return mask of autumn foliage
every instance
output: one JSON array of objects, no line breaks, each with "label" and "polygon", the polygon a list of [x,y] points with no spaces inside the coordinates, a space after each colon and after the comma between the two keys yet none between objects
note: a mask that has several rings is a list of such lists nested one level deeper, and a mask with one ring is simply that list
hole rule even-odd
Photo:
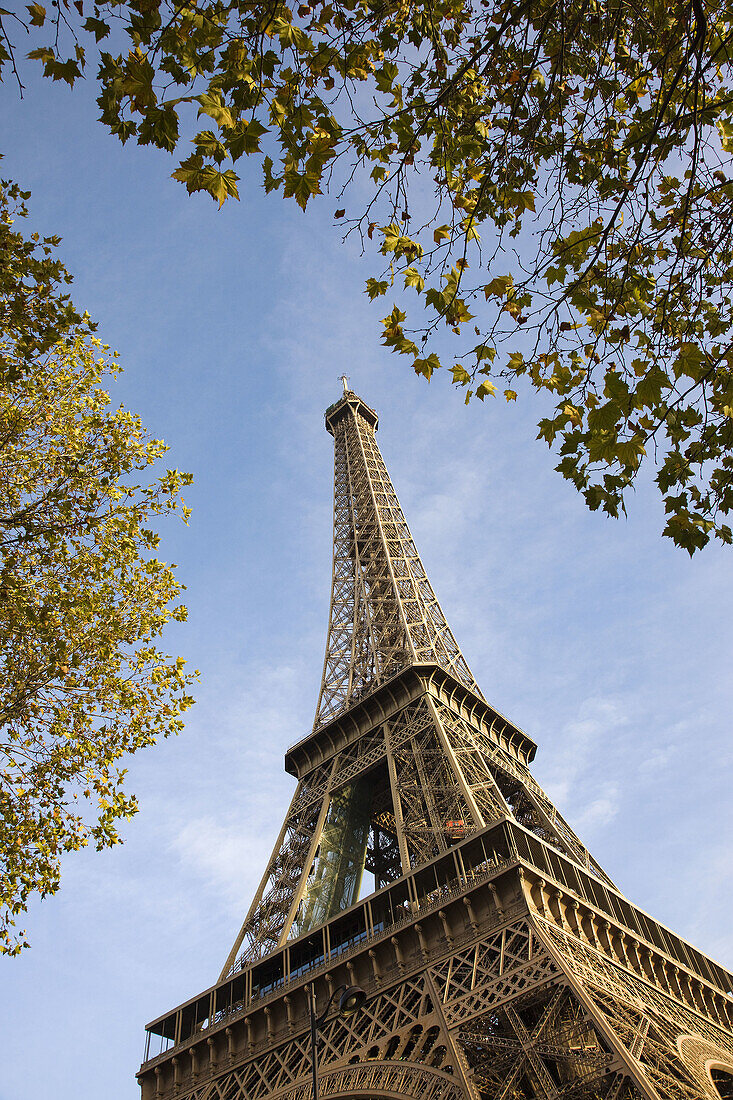
[{"label": "autumn foliage", "polygon": [[[167,447],[146,434],[137,417],[123,408],[113,409],[101,383],[120,369],[62,292],[67,274],[54,255],[55,242],[22,237],[12,220],[25,212],[23,192],[4,184],[0,193],[0,273],[6,322],[0,348],[4,370],[0,383],[0,952],[16,953],[26,942],[13,926],[34,891],[47,896],[58,888],[61,855],[92,842],[99,849],[118,843],[118,823],[136,812],[136,799],[124,791],[124,757],[181,728],[181,714],[192,702],[183,660],[165,655],[158,646],[166,621],[186,618],[173,568],[157,559],[157,519],[169,513],[188,516],[179,492],[192,478],[175,470],[152,474]],[[12,319],[25,296],[33,320],[17,334]]]},{"label": "autumn foliage", "polygon": [[[729,155],[733,138],[733,6],[714,0],[388,0],[318,0],[295,5],[216,0],[181,5],[162,0],[91,4],[61,0],[47,11],[40,2],[27,5],[28,57],[51,79],[75,83],[95,55],[102,122],[123,140],[156,145],[180,158],[173,175],[191,191],[207,191],[219,204],[240,194],[242,163],[257,161],[263,187],[307,207],[312,196],[336,188],[339,224],[360,238],[375,262],[367,294],[394,300],[382,327],[383,341],[427,378],[445,363],[467,400],[498,395],[511,402],[529,386],[547,398],[538,433],[558,454],[558,470],[582,492],[589,506],[617,515],[647,458],[652,460],[667,516],[664,532],[691,553],[714,537],[731,542],[728,516],[733,505],[733,351],[730,338],[733,202]],[[3,19],[5,65],[23,80],[18,36]],[[449,359],[438,331],[458,337]]]}]

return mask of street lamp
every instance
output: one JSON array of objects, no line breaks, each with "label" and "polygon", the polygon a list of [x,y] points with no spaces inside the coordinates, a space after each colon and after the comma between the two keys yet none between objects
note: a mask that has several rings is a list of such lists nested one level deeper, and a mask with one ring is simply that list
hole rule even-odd
[{"label": "street lamp", "polygon": [[338,1005],[339,1015],[343,1017],[353,1016],[363,1005],[366,999],[366,992],[360,986],[347,986],[343,984],[332,991],[326,1007],[319,1017],[316,1013],[315,985],[311,982],[309,999],[311,1038],[311,1052],[313,1091],[313,1100],[318,1100],[319,1095],[318,1090],[317,1035],[318,1030],[325,1021],[335,997],[340,994]]}]

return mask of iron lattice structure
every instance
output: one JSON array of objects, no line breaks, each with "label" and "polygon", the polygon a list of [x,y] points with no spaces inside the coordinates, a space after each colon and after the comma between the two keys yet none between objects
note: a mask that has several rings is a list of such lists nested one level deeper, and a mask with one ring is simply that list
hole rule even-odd
[{"label": "iron lattice structure", "polygon": [[334,566],[326,657],[314,731],[286,752],[285,767],[299,782],[258,891],[216,985],[148,1025],[147,1056],[138,1074],[144,1100],[312,1100],[309,1043],[309,990],[321,1005],[341,983],[362,985],[369,998],[358,1016],[327,1019],[320,1036],[320,1091],[323,1096],[438,1100],[733,1100],[733,976],[633,905],[619,892],[529,773],[535,743],[487,703],[469,671],[425,574],[376,443],[377,416],[349,391],[325,416],[335,443]]},{"label": "iron lattice structure", "polygon": [[334,542],[332,593],[326,653],[314,729],[336,716],[376,686],[410,664],[432,662],[441,666],[482,697],[431,587],[375,439],[378,416],[355,395],[347,392],[342,400],[326,412],[326,425],[335,442]]}]

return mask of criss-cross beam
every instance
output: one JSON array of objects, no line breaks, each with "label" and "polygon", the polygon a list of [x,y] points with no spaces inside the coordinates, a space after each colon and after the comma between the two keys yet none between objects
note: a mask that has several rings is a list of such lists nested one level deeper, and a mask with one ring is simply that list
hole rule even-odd
[{"label": "criss-cross beam", "polygon": [[342,399],[326,411],[326,426],[335,442],[333,577],[327,643],[314,729],[339,714],[375,686],[407,666],[423,662],[438,664],[483,698],[454,637],[428,579],[376,441],[377,415],[356,395],[347,389]]}]

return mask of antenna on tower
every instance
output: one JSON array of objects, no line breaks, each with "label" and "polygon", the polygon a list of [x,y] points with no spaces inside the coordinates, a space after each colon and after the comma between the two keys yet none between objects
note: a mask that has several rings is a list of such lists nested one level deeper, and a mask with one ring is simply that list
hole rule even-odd
[{"label": "antenna on tower", "polygon": [[347,392],[347,388],[348,378],[345,374],[341,374],[340,379],[341,383],[342,381],[344,394],[348,393]]}]

